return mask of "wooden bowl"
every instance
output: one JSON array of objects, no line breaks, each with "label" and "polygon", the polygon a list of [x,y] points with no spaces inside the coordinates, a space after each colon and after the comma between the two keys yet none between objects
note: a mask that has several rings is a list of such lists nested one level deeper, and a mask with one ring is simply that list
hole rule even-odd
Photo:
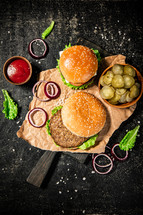
[{"label": "wooden bowl", "polygon": [[[140,92],[139,96],[132,101],[133,102],[127,102],[129,103],[115,105],[111,104],[105,99],[103,99],[105,102],[111,106],[118,108],[127,108],[133,105],[141,98],[143,91],[143,78],[140,73],[136,68],[131,65],[127,64],[118,64],[121,65],[125,65],[123,66],[127,65],[131,66],[136,72],[136,75],[139,82],[141,86],[140,91]],[[113,66],[114,65],[110,66],[104,70],[104,71],[101,75],[99,79],[98,86],[99,90],[99,92],[102,87],[100,84],[100,80],[103,75],[109,70],[113,67]]]},{"label": "wooden bowl", "polygon": [[[6,80],[10,83],[16,85],[22,85],[28,82],[32,75],[32,67],[30,62],[25,58],[21,56],[14,56],[10,58],[5,62],[5,63],[3,67],[3,73]],[[9,79],[7,75],[7,69],[10,63],[11,63],[15,60],[16,60],[19,59],[23,60],[28,63],[30,70],[30,74],[26,80],[24,82],[18,83],[13,82],[10,80]]]}]

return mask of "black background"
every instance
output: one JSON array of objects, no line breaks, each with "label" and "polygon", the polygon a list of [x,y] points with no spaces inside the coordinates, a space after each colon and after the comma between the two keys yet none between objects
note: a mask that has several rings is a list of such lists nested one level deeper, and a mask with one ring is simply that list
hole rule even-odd
[{"label": "black background", "polygon": [[[40,215],[44,214],[52,215],[71,214],[75,215],[86,214],[133,214],[138,215],[143,214],[143,169],[142,171],[143,162],[142,158],[143,152],[143,121],[142,98],[138,103],[137,107],[133,115],[125,122],[120,127],[113,135],[109,142],[109,145],[121,140],[128,130],[132,129],[137,125],[141,125],[135,148],[129,154],[129,159],[125,162],[116,164],[111,174],[105,175],[99,175],[93,172],[91,161],[85,165],[81,164],[73,158],[62,153],[58,156],[51,175],[47,176],[43,188],[37,188],[27,183],[26,179],[34,166],[44,152],[41,150],[33,147],[23,140],[17,138],[16,133],[24,118],[28,110],[28,106],[32,98],[32,94],[31,90],[36,78],[36,74],[43,70],[56,67],[56,59],[59,57],[58,52],[64,48],[64,46],[70,42],[74,45],[79,37],[87,39],[113,54],[122,54],[127,56],[127,61],[137,68],[143,74],[142,67],[143,53],[143,43],[142,38],[143,32],[142,9],[141,1],[93,1],[89,0],[73,1],[24,0],[14,1],[0,1],[0,89],[7,89],[10,94],[17,103],[19,107],[19,115],[17,119],[13,121],[5,119],[2,113],[3,95],[0,91],[0,193],[0,214],[31,214]],[[15,55],[20,55],[25,57],[32,63],[33,69],[33,76],[29,83],[22,86],[14,86],[8,83],[4,78],[2,71],[4,62],[10,57]],[[46,40],[49,46],[49,53],[44,60],[35,60],[30,57],[27,50],[29,42],[34,38],[41,37],[41,33],[49,26],[53,19],[55,22],[55,28]]]}]

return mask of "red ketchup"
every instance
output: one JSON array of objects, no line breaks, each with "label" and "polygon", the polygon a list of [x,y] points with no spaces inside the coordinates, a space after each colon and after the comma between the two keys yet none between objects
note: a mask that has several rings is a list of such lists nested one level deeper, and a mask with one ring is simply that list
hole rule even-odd
[{"label": "red ketchup", "polygon": [[7,75],[9,80],[15,83],[21,83],[27,80],[30,74],[30,68],[27,62],[21,59],[16,59],[18,60],[15,60],[11,63],[10,64],[7,69]]}]

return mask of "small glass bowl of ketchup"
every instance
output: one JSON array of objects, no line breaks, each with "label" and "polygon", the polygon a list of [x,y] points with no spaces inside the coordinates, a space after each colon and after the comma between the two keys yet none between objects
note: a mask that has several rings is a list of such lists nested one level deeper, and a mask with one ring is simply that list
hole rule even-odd
[{"label": "small glass bowl of ketchup", "polygon": [[10,58],[5,62],[3,69],[4,76],[7,81],[12,84],[17,85],[21,85],[26,83],[27,82],[28,82],[31,77],[32,73],[32,67],[29,61],[25,58],[21,56],[14,56]]}]

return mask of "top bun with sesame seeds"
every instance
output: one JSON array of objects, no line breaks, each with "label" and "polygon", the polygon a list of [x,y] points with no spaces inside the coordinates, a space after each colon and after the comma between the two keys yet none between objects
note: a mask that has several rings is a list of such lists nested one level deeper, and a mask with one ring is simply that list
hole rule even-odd
[{"label": "top bun with sesame seeds", "polygon": [[71,84],[75,86],[80,86],[84,84],[90,80],[94,75],[95,77],[98,67],[98,61],[96,56],[92,50],[87,47],[80,45],[75,45],[64,50],[62,54],[61,55],[59,63],[59,67],[62,74],[66,80],[67,81]]},{"label": "top bun with sesame seeds", "polygon": [[101,130],[104,126],[106,119],[106,112],[105,108],[101,102],[95,97],[89,93],[83,92],[82,93],[81,91],[74,94],[66,100],[66,101],[62,109],[62,113],[61,113],[64,126],[74,134],[81,137],[89,137],[94,135],[101,131]]}]

